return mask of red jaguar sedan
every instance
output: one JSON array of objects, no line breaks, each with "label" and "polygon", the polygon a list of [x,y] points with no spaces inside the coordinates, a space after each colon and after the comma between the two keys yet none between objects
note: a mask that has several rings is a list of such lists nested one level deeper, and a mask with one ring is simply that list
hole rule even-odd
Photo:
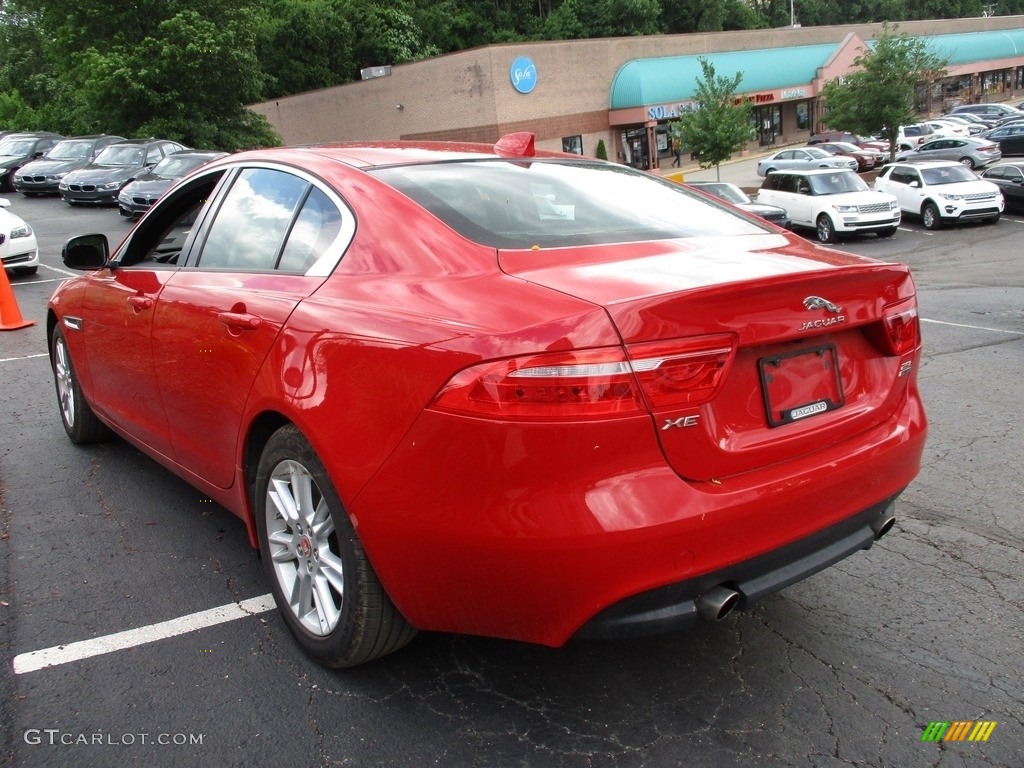
[{"label": "red jaguar sedan", "polygon": [[386,142],[251,151],[217,160],[175,184],[115,249],[100,235],[75,236],[64,247],[64,263],[84,274],[59,286],[48,305],[48,338],[62,424],[75,444],[121,436],[241,518],[260,553],[282,618],[305,652],[328,666],[353,666],[399,649],[419,630],[465,633],[558,646],[574,638],[638,636],[718,619],[870,545],[894,525],[894,500],[918,473],[927,424],[916,380],[922,350],[914,284],[908,268],[824,249],[729,205],[644,172],[580,156],[536,151],[531,134],[511,134],[494,145]]}]

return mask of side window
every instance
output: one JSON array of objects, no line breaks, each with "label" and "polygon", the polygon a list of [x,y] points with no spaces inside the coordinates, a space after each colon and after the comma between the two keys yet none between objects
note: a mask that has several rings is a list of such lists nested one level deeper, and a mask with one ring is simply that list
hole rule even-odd
[{"label": "side window", "polygon": [[242,171],[232,185],[214,219],[198,262],[198,267],[206,269],[227,269],[237,271],[272,270],[277,265],[282,248],[296,211],[305,197],[309,183],[300,178],[284,171],[258,168],[249,168]]},{"label": "side window", "polygon": [[159,163],[163,156],[159,145],[154,145],[147,149],[145,164],[154,164]]},{"label": "side window", "polygon": [[197,179],[165,200],[136,226],[117,258],[120,267],[137,266],[150,270],[160,264],[176,265],[193,227],[223,173],[216,172]]},{"label": "side window", "polygon": [[785,174],[778,180],[779,190],[788,193],[796,193],[796,177],[788,174]]},{"label": "side window", "polygon": [[318,188],[313,186],[292,228],[277,267],[281,271],[304,273],[335,241],[341,232],[342,216],[335,204]]}]

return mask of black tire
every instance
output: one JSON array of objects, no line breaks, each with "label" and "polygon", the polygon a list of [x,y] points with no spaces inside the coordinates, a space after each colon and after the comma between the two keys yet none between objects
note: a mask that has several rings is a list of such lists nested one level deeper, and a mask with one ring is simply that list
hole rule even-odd
[{"label": "black tire", "polygon": [[938,230],[942,228],[943,224],[940,212],[936,205],[931,202],[927,202],[924,206],[921,213],[923,226],[929,230]]},{"label": "black tire", "polygon": [[[327,667],[351,667],[394,652],[412,640],[416,633],[387,596],[365,553],[330,478],[310,444],[296,427],[288,424],[270,437],[261,455],[256,476],[254,506],[262,559],[279,612],[301,649]],[[286,520],[281,509],[297,509],[294,520]],[[312,500],[304,510],[302,499]]]},{"label": "black tire", "polygon": [[893,236],[897,231],[897,227],[890,227],[876,231],[879,238],[888,238]]},{"label": "black tire", "polygon": [[108,440],[114,436],[111,430],[98,419],[82,393],[66,341],[61,329],[57,327],[54,331],[50,345],[50,355],[62,424],[71,442],[75,444],[87,444]]},{"label": "black tire", "polygon": [[36,274],[38,270],[38,266],[33,266],[31,267],[14,267],[13,270],[14,274],[20,276],[30,276]]},{"label": "black tire", "polygon": [[1001,213],[996,213],[995,215],[985,220],[986,223],[991,224],[997,224],[1001,217]]},{"label": "black tire", "polygon": [[973,159],[969,157],[964,157],[959,160],[959,162],[969,169],[975,169],[976,165]]},{"label": "black tire", "polygon": [[820,242],[827,244],[836,242],[838,238],[835,231],[834,224],[829,216],[824,214],[820,214],[816,222],[816,229],[817,237]]}]

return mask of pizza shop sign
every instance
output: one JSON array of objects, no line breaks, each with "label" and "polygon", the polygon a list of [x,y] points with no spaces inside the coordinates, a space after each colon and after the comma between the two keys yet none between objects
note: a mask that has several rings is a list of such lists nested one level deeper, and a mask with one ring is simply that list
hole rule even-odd
[{"label": "pizza shop sign", "polygon": [[[689,101],[676,104],[666,104],[648,107],[648,120],[658,120],[675,119],[684,114],[696,111],[699,106],[694,102]],[[773,92],[737,97],[734,102],[736,105],[745,101],[755,104],[764,104],[776,102],[776,94]],[[799,88],[783,90],[779,95],[781,100],[785,100],[806,97],[806,89]]]}]

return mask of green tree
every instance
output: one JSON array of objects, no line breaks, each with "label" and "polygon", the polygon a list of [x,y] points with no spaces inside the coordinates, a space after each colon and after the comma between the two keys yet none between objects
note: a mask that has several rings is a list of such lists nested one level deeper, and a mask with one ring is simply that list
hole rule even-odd
[{"label": "green tree", "polygon": [[735,95],[744,75],[740,72],[731,77],[720,76],[708,59],[701,57],[699,61],[703,76],[696,79],[695,108],[670,124],[670,132],[678,138],[687,151],[697,154],[702,168],[715,167],[720,179],[720,164],[746,145],[752,136],[751,117],[751,104],[745,100],[738,100]]},{"label": "green tree", "polygon": [[266,20],[261,23],[257,36],[257,53],[259,61],[267,77],[266,99],[328,87],[347,82],[358,76],[353,51],[355,35],[349,20],[346,0],[273,0],[269,6]]},{"label": "green tree", "polygon": [[359,33],[354,43],[353,55],[358,69],[372,66],[398,64],[414,61],[440,54],[441,50],[426,40],[412,13],[413,9],[403,2],[387,4],[363,0],[350,0],[348,7],[350,22]]},{"label": "green tree", "polygon": [[916,121],[914,101],[915,88],[921,83],[929,83],[944,76],[947,61],[929,48],[926,42],[898,32],[895,26],[886,25],[872,48],[862,49],[854,64],[856,69],[843,78],[830,81],[822,89],[823,118],[829,127],[861,134],[881,136],[890,142],[890,160],[895,159],[899,126]]},{"label": "green tree", "polygon": [[760,25],[759,20],[745,0],[673,0],[662,4],[662,32],[674,34],[756,28]]},{"label": "green tree", "polygon": [[551,39],[576,39],[650,35],[664,33],[660,23],[661,13],[661,0],[564,0],[545,19],[543,31]]}]

